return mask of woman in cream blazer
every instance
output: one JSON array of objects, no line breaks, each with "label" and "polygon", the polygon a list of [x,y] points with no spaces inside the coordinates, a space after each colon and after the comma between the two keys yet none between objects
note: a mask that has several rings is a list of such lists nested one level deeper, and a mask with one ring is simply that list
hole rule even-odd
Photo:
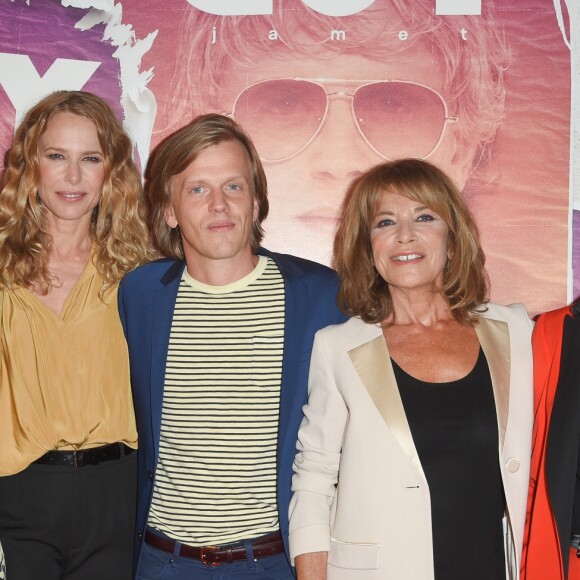
[{"label": "woman in cream blazer", "polygon": [[[446,345],[424,343],[421,331],[402,348],[391,326],[354,317],[345,323],[320,330],[315,338],[310,373],[310,395],[299,437],[290,514],[290,551],[297,564],[298,579],[361,580],[429,580],[438,578],[434,561],[431,494],[396,381],[388,344],[394,344],[397,357],[415,344],[419,359],[430,365],[430,351],[438,351]],[[528,486],[532,415],[532,392],[531,323],[522,305],[504,306],[489,303],[484,306],[470,308],[468,321],[462,321],[458,332],[474,333],[473,340],[487,361],[497,422],[497,457],[496,478],[505,498],[499,509],[497,543],[502,544],[500,518],[503,510],[503,554],[506,568],[494,576],[476,574],[483,563],[477,559],[469,561],[473,568],[458,571],[452,578],[518,578]],[[433,219],[416,218],[413,203],[408,228],[433,228],[442,213],[450,225],[446,240],[449,254],[464,253],[453,224],[466,222],[475,241],[477,230],[454,188],[433,166],[416,160],[385,163],[357,179],[348,195],[345,215],[337,239],[337,267],[343,283],[352,273],[342,251],[352,219],[365,224],[364,207],[372,190],[381,190],[380,201],[395,189],[398,194],[388,202],[419,203],[417,216],[429,208]],[[404,307],[397,311],[397,292],[403,288],[413,307],[423,293],[414,291],[423,281],[422,258],[430,255],[424,242],[431,238],[422,231],[400,233],[396,239],[412,245],[405,255],[405,262],[417,261],[412,270],[387,271],[393,264],[375,266],[387,284],[398,319],[403,319]],[[387,205],[388,227],[406,229],[406,209]],[[458,470],[448,473],[449,482],[486,486],[487,481],[470,482],[469,475]],[[473,530],[476,538],[478,521],[446,522],[447,526]],[[450,195],[452,209],[459,217],[448,218],[439,200]],[[458,538],[457,550],[474,549],[468,533]],[[372,237],[372,263],[377,264],[380,247]],[[347,307],[354,302],[343,285],[341,296]],[[486,559],[486,548],[480,540],[475,549]],[[448,580],[442,573],[438,580]]]}]

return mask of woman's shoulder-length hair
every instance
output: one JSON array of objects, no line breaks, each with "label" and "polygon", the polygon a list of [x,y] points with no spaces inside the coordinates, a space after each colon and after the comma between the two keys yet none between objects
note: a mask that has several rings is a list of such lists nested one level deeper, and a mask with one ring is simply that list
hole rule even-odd
[{"label": "woman's shoulder-length hair", "polygon": [[448,238],[449,258],[443,273],[443,284],[441,291],[448,303],[456,320],[467,324],[472,320],[475,311],[488,301],[488,279],[485,269],[485,256],[480,244],[477,226],[461,194],[450,178],[442,171],[426,161],[415,159],[402,159],[378,164],[354,180],[349,188],[343,206],[343,216],[335,239],[334,254],[334,265],[340,278],[339,305],[346,314],[359,317],[368,323],[392,323],[394,319],[393,303],[387,284],[378,273],[374,265],[370,239],[372,225],[380,198],[386,192],[394,192],[421,203],[441,216],[448,227]]}]

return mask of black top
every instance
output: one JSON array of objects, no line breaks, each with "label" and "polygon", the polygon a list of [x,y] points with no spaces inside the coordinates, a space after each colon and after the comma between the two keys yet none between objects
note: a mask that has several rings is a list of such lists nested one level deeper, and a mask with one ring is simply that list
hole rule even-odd
[{"label": "black top", "polygon": [[485,356],[481,348],[476,365],[468,375],[456,381],[445,383],[430,383],[418,380],[406,373],[392,360],[395,375],[413,438],[430,489],[435,575],[436,580],[505,580],[505,566],[502,519],[504,514],[504,499],[498,455],[498,428],[492,384]]}]

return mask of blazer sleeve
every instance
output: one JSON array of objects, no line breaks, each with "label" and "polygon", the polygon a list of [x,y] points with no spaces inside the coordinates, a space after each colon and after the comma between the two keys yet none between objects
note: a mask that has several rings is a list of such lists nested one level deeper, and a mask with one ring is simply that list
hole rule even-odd
[{"label": "blazer sleeve", "polygon": [[348,413],[345,403],[337,387],[331,363],[332,359],[328,352],[323,333],[318,332],[315,338],[312,354],[309,379],[309,399],[304,408],[304,417],[298,434],[297,453],[293,466],[294,474],[292,481],[293,494],[289,510],[289,537],[290,553],[292,560],[298,555],[309,552],[330,551],[330,507],[335,495],[342,444]]},{"label": "blazer sleeve", "polygon": [[560,551],[555,523],[553,517],[545,479],[546,446],[549,423],[557,388],[561,361],[563,320],[569,313],[569,308],[542,314],[535,325],[532,339],[534,362],[534,424],[532,442],[532,453],[530,469],[530,483],[526,514],[526,524],[522,557],[522,579],[545,577],[549,573],[555,578],[563,577],[562,564],[558,555]]},{"label": "blazer sleeve", "polygon": [[545,451],[545,444],[549,420],[553,406],[561,360],[563,316],[548,313],[540,316],[535,326],[532,339],[534,359],[534,426],[532,448],[532,457],[530,473],[530,497],[532,497],[540,474],[540,463]]}]

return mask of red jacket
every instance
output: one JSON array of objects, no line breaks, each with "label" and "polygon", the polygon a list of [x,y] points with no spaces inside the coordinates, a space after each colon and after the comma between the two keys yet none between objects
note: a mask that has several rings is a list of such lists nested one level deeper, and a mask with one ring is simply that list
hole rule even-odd
[{"label": "red jacket", "polygon": [[543,315],[538,319],[532,339],[534,355],[534,385],[535,411],[530,474],[530,491],[522,563],[522,580],[570,580],[580,577],[580,561],[570,549],[570,541],[580,435],[580,320],[572,316],[571,308],[564,308]]}]

